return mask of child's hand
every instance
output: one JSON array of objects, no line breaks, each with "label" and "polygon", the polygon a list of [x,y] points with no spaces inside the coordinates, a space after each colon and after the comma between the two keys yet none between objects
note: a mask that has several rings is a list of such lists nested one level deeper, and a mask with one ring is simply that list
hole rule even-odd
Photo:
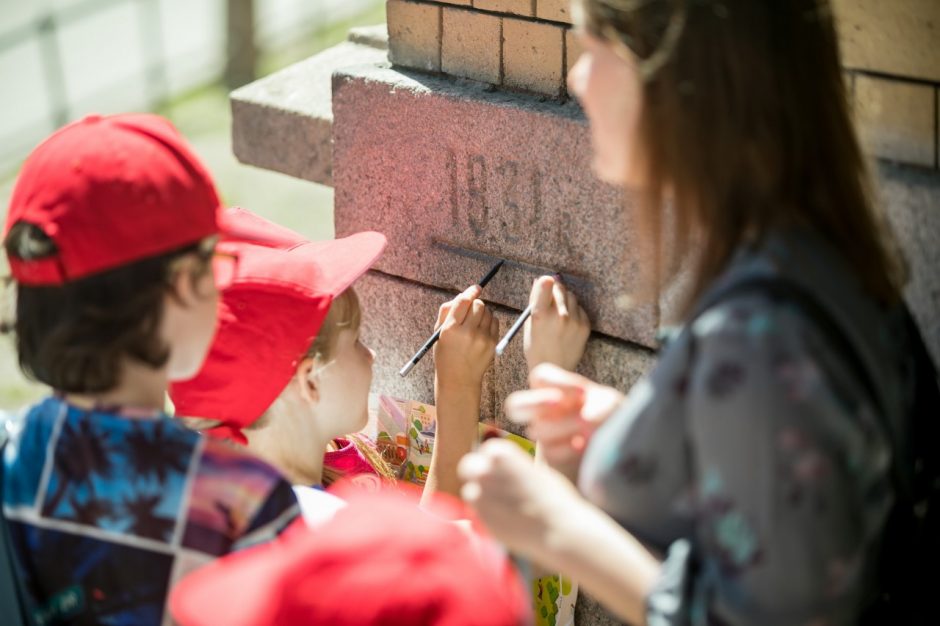
[{"label": "child's hand", "polygon": [[441,327],[441,336],[434,349],[436,374],[439,388],[471,388],[478,394],[485,373],[494,358],[496,343],[499,337],[499,323],[481,300],[477,299],[481,288],[475,284],[449,302],[441,306],[436,327]]},{"label": "child's hand", "polygon": [[526,424],[529,437],[538,442],[540,450],[546,461],[573,481],[587,442],[593,433],[616,409],[624,400],[623,394],[615,389],[601,385],[581,376],[552,365],[541,365],[530,373],[530,390],[514,392],[505,401],[505,413],[514,422]]},{"label": "child's hand", "polygon": [[583,355],[590,332],[590,323],[586,313],[578,303],[575,295],[564,287],[561,282],[550,276],[543,276],[536,280],[530,294],[531,317],[526,323],[524,329],[524,350],[529,370],[542,363],[551,363],[568,370],[574,370]]}]

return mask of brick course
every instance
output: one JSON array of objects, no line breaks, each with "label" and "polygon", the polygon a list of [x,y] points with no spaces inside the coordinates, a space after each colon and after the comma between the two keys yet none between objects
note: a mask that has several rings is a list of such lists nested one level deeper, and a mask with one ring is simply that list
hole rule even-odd
[{"label": "brick course", "polygon": [[533,8],[535,3],[531,0],[475,0],[473,5],[475,9],[490,11],[503,14],[527,16],[534,16]]},{"label": "brick course", "polygon": [[570,0],[538,0],[537,5],[537,17],[541,19],[549,20],[568,24],[572,24]]},{"label": "brick course", "polygon": [[442,69],[446,74],[497,84],[501,81],[501,18],[482,13],[454,8],[444,7],[443,12],[442,55]]},{"label": "brick course", "polygon": [[858,75],[855,80],[856,115],[862,141],[868,151],[881,157],[935,168],[935,89],[930,86]]},{"label": "brick course", "polygon": [[503,52],[504,82],[507,86],[529,90],[548,95],[559,96],[563,93],[564,69],[564,28],[555,25],[508,18],[504,18],[503,29]]},{"label": "brick course", "polygon": [[441,6],[397,0],[389,0],[386,5],[389,36],[389,60],[395,64],[431,71],[441,71]]}]

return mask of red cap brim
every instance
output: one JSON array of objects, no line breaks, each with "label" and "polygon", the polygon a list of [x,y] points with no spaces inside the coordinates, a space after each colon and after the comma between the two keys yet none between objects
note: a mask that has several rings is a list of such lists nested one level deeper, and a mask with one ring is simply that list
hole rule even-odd
[{"label": "red cap brim", "polygon": [[251,212],[239,207],[232,207],[220,211],[218,215],[218,225],[223,241],[242,242],[276,248],[289,248],[307,240],[303,236],[287,228],[269,221]]}]

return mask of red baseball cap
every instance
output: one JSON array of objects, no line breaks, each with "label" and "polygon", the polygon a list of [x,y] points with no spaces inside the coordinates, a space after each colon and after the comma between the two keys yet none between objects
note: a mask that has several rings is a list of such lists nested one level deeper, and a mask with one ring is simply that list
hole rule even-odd
[{"label": "red baseball cap", "polygon": [[334,298],[344,291],[374,263],[386,246],[386,236],[376,232],[362,232],[337,240],[310,242],[297,233],[271,223],[243,209],[230,209],[224,212],[228,222],[242,229],[250,228],[272,243],[265,245],[237,242],[219,244],[221,248],[239,256],[233,276],[216,278],[225,282],[220,303],[218,328],[209,353],[200,371],[193,379],[172,384],[169,391],[177,415],[219,420],[223,425],[207,432],[211,435],[246,442],[242,429],[257,420],[283,391],[301,359],[318,333]]},{"label": "red baseball cap", "polygon": [[4,229],[4,239],[16,222],[27,222],[39,228],[56,244],[57,255],[35,260],[9,259],[13,277],[23,285],[58,285],[190,245],[222,231],[219,218],[220,202],[211,178],[185,140],[167,119],[151,114],[126,114],[106,117],[90,116],[61,128],[38,146],[25,160],[13,192]]},{"label": "red baseball cap", "polygon": [[183,626],[248,626],[329,624],[333,626],[426,626],[519,626],[532,623],[531,598],[505,553],[485,537],[476,536],[415,506],[411,501],[388,490],[356,496],[327,523],[315,529],[292,529],[275,541],[223,557],[185,577],[170,594],[170,613]]}]

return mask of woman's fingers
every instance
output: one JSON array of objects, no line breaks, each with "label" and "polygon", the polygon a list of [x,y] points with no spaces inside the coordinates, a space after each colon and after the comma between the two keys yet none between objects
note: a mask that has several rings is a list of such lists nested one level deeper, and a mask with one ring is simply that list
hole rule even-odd
[{"label": "woman's fingers", "polygon": [[583,400],[581,396],[563,389],[551,388],[531,390],[514,392],[507,397],[504,405],[506,414],[513,422],[525,424],[537,420],[553,420],[579,414]]},{"label": "woman's fingers", "polygon": [[566,419],[546,420],[534,421],[530,423],[527,430],[531,439],[541,442],[569,442],[575,437],[583,434],[584,429],[584,425],[579,419],[573,418]]},{"label": "woman's fingers", "polygon": [[530,374],[529,379],[530,388],[535,389],[553,387],[573,392],[579,392],[583,394],[587,388],[594,384],[589,379],[550,363],[544,363],[535,367]]}]

